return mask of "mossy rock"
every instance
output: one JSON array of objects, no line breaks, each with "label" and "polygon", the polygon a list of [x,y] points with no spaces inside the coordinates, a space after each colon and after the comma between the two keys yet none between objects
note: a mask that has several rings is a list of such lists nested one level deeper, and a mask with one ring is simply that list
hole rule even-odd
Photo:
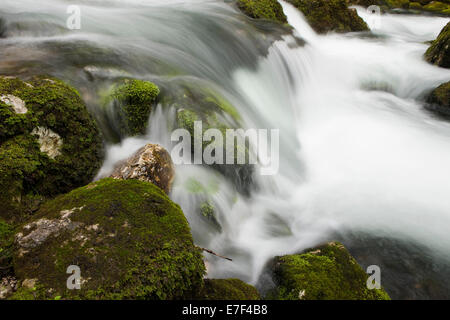
[{"label": "mossy rock", "polygon": [[256,288],[238,279],[205,279],[203,289],[199,292],[195,298],[195,300],[260,300],[260,296]]},{"label": "mossy rock", "polygon": [[382,300],[390,299],[388,295],[383,289],[377,289],[371,290],[367,288],[367,283],[368,276],[349,253],[342,244],[334,242],[316,248],[307,250],[301,254],[289,255],[280,257],[276,257],[273,266],[273,272],[274,280],[277,286],[276,292],[274,295],[276,299],[289,300]]},{"label": "mossy rock", "polygon": [[425,55],[426,60],[435,65],[446,68],[450,68],[450,21],[443,29],[440,33],[436,40],[434,41],[426,52]]},{"label": "mossy rock", "polygon": [[120,138],[131,136],[141,135],[145,133],[148,125],[148,120],[154,104],[160,92],[159,88],[152,82],[133,79],[126,79],[115,85],[105,104],[107,115],[115,127]]},{"label": "mossy rock", "polygon": [[359,17],[355,9],[348,8],[347,0],[287,0],[304,14],[309,24],[316,32],[320,33],[335,32],[342,33],[346,32],[367,31],[370,29],[361,17]]},{"label": "mossy rock", "polygon": [[276,0],[238,0],[237,3],[238,8],[245,14],[250,17],[256,19],[263,19],[272,21],[284,24],[287,23],[287,18],[284,13],[281,4]]},{"label": "mossy rock", "polygon": [[[58,296],[64,299],[178,299],[201,289],[205,268],[200,250],[194,246],[188,223],[179,206],[171,201],[162,190],[150,183],[136,180],[118,180],[106,178],[58,197],[42,206],[31,222],[23,226],[15,236],[14,269],[18,280],[34,279],[34,296],[38,299],[53,299]],[[66,270],[71,265],[79,266],[81,273],[81,290],[68,290],[66,286],[67,275]]]},{"label": "mossy rock", "polygon": [[450,81],[441,85],[437,88],[432,91],[427,100],[428,104],[427,109],[428,109],[437,113],[446,116],[450,116]]},{"label": "mossy rock", "polygon": [[0,219],[0,279],[12,273],[12,258],[14,235],[14,230],[12,226],[4,221]]},{"label": "mossy rock", "polygon": [[21,215],[30,209],[29,204],[33,204],[41,196],[52,196],[69,191],[90,182],[100,168],[103,155],[103,146],[99,130],[95,122],[88,112],[78,92],[73,88],[57,79],[38,77],[26,82],[16,78],[2,77],[0,81],[0,175],[1,201],[0,217],[21,220]]},{"label": "mossy rock", "polygon": [[[234,161],[232,165],[226,164],[226,133],[227,129],[236,129],[240,127],[240,116],[236,109],[224,98],[217,93],[211,90],[199,89],[187,89],[181,95],[183,97],[174,104],[177,108],[176,125],[177,128],[185,129],[191,134],[191,150],[193,154],[195,150],[194,135],[194,125],[196,121],[201,121],[202,125],[202,136],[208,129],[217,129],[222,133],[223,141],[223,164],[219,164],[215,163],[210,165],[216,171],[229,178],[239,192],[247,195],[253,183],[252,177],[254,170],[254,166],[249,163],[249,151],[247,147],[241,148],[236,142],[234,152]],[[202,141],[202,153],[212,142],[210,141]],[[246,160],[242,163],[238,163],[239,155],[243,155]]]}]

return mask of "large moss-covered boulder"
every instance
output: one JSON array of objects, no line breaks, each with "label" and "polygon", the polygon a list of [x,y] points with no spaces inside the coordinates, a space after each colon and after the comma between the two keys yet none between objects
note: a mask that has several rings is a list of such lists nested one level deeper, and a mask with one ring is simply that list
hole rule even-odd
[{"label": "large moss-covered boulder", "polygon": [[425,55],[426,60],[435,65],[446,68],[450,68],[450,21],[443,29],[440,33],[436,40],[434,41],[426,52]]},{"label": "large moss-covered boulder", "polygon": [[436,112],[441,115],[450,116],[450,81],[441,85],[432,91],[428,98],[427,103],[428,101],[427,109]]},{"label": "large moss-covered boulder", "polygon": [[276,257],[273,266],[273,275],[277,288],[275,295],[276,299],[289,300],[380,300],[389,299],[388,294],[382,289],[375,289],[371,290],[367,288],[367,282],[368,276],[349,253],[342,244],[334,242],[320,246],[316,248],[307,250],[301,254],[289,255],[280,257]]},{"label": "large moss-covered boulder", "polygon": [[346,32],[367,31],[370,29],[361,17],[359,17],[355,9],[348,8],[347,0],[286,0],[300,10],[305,16],[311,27],[318,33],[337,32],[342,33]]},{"label": "large moss-covered boulder", "polygon": [[133,79],[126,79],[115,85],[107,99],[105,108],[110,121],[116,129],[118,134],[121,138],[129,136],[133,136],[140,135],[145,133],[148,125],[148,120],[154,104],[160,92],[159,88],[152,82]]},{"label": "large moss-covered boulder", "polygon": [[51,196],[69,191],[90,182],[100,167],[103,154],[101,137],[96,123],[90,115],[78,92],[73,88],[59,80],[47,78],[34,78],[26,82],[16,78],[2,77],[0,81],[0,192],[0,216],[9,219],[19,219],[39,201],[40,196]]},{"label": "large moss-covered boulder", "polygon": [[[12,298],[65,299],[176,299],[198,291],[202,284],[205,268],[200,250],[194,246],[188,223],[179,206],[170,200],[161,189],[150,183],[137,180],[119,180],[107,178],[60,196],[42,206],[33,219],[19,230],[15,237],[14,269],[21,286]],[[81,274],[81,290],[67,290],[66,281],[69,276],[66,271],[70,265],[79,266]]]},{"label": "large moss-covered boulder", "polygon": [[195,297],[196,300],[259,300],[260,296],[256,288],[238,279],[204,279],[204,285],[201,291],[199,291]]},{"label": "large moss-covered boulder", "polygon": [[287,18],[284,13],[281,4],[276,0],[237,0],[237,5],[240,10],[245,14],[250,17],[256,19],[263,19],[278,22],[283,24],[287,22]]}]

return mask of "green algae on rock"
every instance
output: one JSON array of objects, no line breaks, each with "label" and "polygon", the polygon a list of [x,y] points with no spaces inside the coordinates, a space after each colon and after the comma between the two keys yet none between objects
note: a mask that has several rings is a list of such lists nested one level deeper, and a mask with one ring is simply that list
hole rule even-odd
[{"label": "green algae on rock", "polygon": [[238,8],[245,14],[250,17],[256,19],[263,19],[278,22],[283,24],[287,23],[287,18],[284,13],[281,4],[276,0],[238,0],[237,3]]},{"label": "green algae on rock", "polygon": [[301,254],[289,255],[275,258],[272,271],[277,288],[275,295],[276,299],[289,300],[382,300],[389,299],[388,294],[382,289],[369,290],[366,283],[368,276],[349,253],[342,244],[334,242],[310,249]]},{"label": "green algae on rock", "polygon": [[256,288],[238,279],[204,279],[204,286],[202,289],[195,297],[196,300],[260,300],[260,296]]},{"label": "green algae on rock", "polygon": [[428,109],[442,115],[446,116],[450,116],[450,81],[441,85],[432,91],[427,100],[428,104],[427,109]]},{"label": "green algae on rock", "polygon": [[107,110],[109,116],[114,118],[112,120],[118,127],[120,137],[133,136],[144,134],[147,128],[150,114],[153,106],[160,92],[159,88],[152,82],[133,79],[126,79],[115,87],[107,100],[107,108],[111,107],[111,110]]},{"label": "green algae on rock", "polygon": [[427,51],[426,50],[425,56],[426,60],[435,65],[446,68],[450,68],[450,21],[443,29],[438,36],[433,42]]},{"label": "green algae on rock", "polygon": [[25,82],[17,78],[4,77],[0,79],[0,185],[2,192],[0,199],[3,205],[0,211],[0,216],[10,219],[20,219],[17,214],[29,210],[24,205],[28,202],[34,203],[38,195],[51,196],[66,192],[90,182],[95,175],[100,166],[103,155],[103,147],[99,130],[95,122],[88,112],[78,92],[73,88],[59,80],[50,78],[37,77]]},{"label": "green algae on rock", "polygon": [[[18,291],[26,298],[51,299],[58,297],[65,299],[178,299],[193,292],[198,292],[202,286],[205,269],[200,250],[194,246],[188,223],[179,206],[171,201],[162,190],[150,183],[137,180],[119,180],[107,178],[60,196],[42,206],[30,222],[22,227],[15,237],[14,268],[16,276],[22,284]],[[81,273],[81,290],[68,290],[66,286],[67,275],[66,270],[71,265],[79,266]],[[23,282],[28,279],[35,279],[33,295],[30,296],[30,288],[23,288]]]},{"label": "green algae on rock", "polygon": [[347,0],[287,0],[304,14],[309,24],[316,32],[320,33],[335,32],[342,33],[346,32],[367,31],[370,29],[361,17],[359,17],[355,9],[348,8]]}]

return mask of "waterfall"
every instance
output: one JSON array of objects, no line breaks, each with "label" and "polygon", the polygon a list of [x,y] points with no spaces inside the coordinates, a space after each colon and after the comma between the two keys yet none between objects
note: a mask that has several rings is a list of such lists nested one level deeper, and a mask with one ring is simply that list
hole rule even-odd
[{"label": "waterfall", "polygon": [[[1,0],[0,13],[8,17],[9,25],[4,39],[0,43],[3,59],[0,63],[0,73],[26,76],[40,71],[68,80],[78,88],[93,114],[99,117],[99,93],[118,77],[125,76],[154,81],[167,93],[188,84],[213,88],[233,104],[241,116],[240,125],[244,128],[280,128],[280,172],[274,176],[254,176],[256,188],[248,195],[240,194],[226,177],[205,166],[184,165],[176,167],[176,178],[171,198],[181,206],[190,224],[196,244],[234,259],[229,261],[207,255],[209,277],[237,277],[254,284],[258,282],[267,262],[274,256],[298,252],[321,242],[333,240],[337,234],[360,233],[367,236],[391,238],[422,245],[443,263],[450,261],[450,124],[424,111],[423,97],[433,88],[450,79],[450,71],[427,64],[422,57],[427,47],[426,41],[433,40],[449,19],[433,17],[385,14],[372,28],[374,34],[315,34],[301,13],[290,4],[280,0],[294,33],[286,34],[281,27],[252,22],[223,1],[214,0],[102,1],[79,1],[84,15],[82,29],[73,33],[65,29],[65,1],[43,0],[38,4],[33,0]],[[146,143],[159,143],[169,149],[175,109],[171,103],[161,102],[151,115],[148,134],[125,139],[119,144],[108,144],[107,159],[98,177],[107,175],[117,161],[126,158]],[[197,210],[206,200],[215,208],[215,222],[205,221]],[[369,21],[371,17],[363,8],[357,8],[360,16]],[[89,82],[89,70],[96,70],[93,79]]]}]

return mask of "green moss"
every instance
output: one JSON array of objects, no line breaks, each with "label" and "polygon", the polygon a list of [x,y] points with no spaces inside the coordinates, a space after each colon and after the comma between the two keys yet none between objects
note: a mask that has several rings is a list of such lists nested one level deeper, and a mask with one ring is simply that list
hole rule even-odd
[{"label": "green moss", "polygon": [[[14,262],[16,276],[20,279],[37,279],[40,285],[45,288],[43,296],[37,298],[52,299],[56,296],[60,296],[64,299],[178,299],[202,287],[202,278],[205,270],[200,250],[194,246],[189,226],[179,206],[171,201],[162,190],[152,184],[135,180],[124,180],[104,179],[58,197],[42,206],[35,216],[34,222],[44,218],[59,223],[66,210],[71,210],[67,228],[63,227],[49,236],[41,243],[29,246],[17,241]],[[67,290],[66,285],[67,275],[66,270],[69,265],[78,265],[81,270],[82,283],[81,290]],[[33,224],[31,229],[25,228],[21,230],[24,236],[36,230]]]},{"label": "green moss", "polygon": [[[27,112],[23,114],[16,114],[11,107],[0,102],[0,185],[2,194],[1,199],[3,204],[0,210],[0,216],[10,217],[21,213],[10,209],[21,203],[24,197],[38,195],[51,196],[68,191],[91,181],[101,164],[103,154],[101,137],[95,122],[89,114],[77,91],[59,80],[40,77],[36,77],[26,83],[16,78],[0,78],[0,95],[5,96],[10,95],[20,98],[25,104]],[[63,142],[58,156],[51,158],[46,154],[40,151],[37,138],[31,134],[33,129],[38,126],[49,129],[59,135]]]},{"label": "green moss", "polygon": [[332,31],[341,33],[346,32],[365,31],[369,30],[367,25],[357,14],[356,10],[348,8],[347,1],[345,0],[287,0],[292,4],[301,11],[302,11],[311,27],[318,33],[326,33]]},{"label": "green moss", "polygon": [[199,292],[195,298],[197,300],[259,300],[260,296],[257,290],[253,286],[249,285],[238,279],[205,279],[203,289]]},{"label": "green moss", "polygon": [[14,235],[14,230],[12,226],[8,224],[4,221],[0,219],[0,279],[5,276],[12,272],[12,258]]},{"label": "green moss", "polygon": [[245,14],[250,17],[256,19],[263,19],[278,22],[283,24],[287,23],[287,19],[280,4],[277,0],[238,0],[237,3],[238,8]]},{"label": "green moss", "polygon": [[445,68],[450,68],[450,21],[443,29],[440,33],[435,41],[431,45],[425,54],[425,59],[431,63]]},{"label": "green moss", "polygon": [[428,98],[428,102],[429,104],[428,109],[436,112],[442,115],[450,116],[450,81],[441,85],[437,88],[432,91]]},{"label": "green moss", "polygon": [[389,299],[388,295],[383,289],[379,290],[368,290],[366,283],[368,276],[351,255],[347,251],[342,244],[336,243],[332,243],[313,249],[307,250],[302,254],[284,256],[275,258],[273,270],[274,279],[278,287],[275,295],[277,299],[288,300],[297,300],[301,299],[310,300],[380,300]]},{"label": "green moss", "polygon": [[124,82],[114,89],[110,97],[113,101],[114,111],[118,124],[121,137],[144,134],[148,125],[148,121],[152,108],[152,106],[160,92],[159,88],[151,82],[131,79],[132,80],[125,80]]}]

